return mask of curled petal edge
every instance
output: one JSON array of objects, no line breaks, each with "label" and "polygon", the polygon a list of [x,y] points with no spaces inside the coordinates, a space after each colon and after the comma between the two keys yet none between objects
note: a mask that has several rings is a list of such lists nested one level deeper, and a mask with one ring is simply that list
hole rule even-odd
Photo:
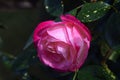
[{"label": "curled petal edge", "polygon": [[51,20],[47,21],[46,21],[39,24],[38,25],[34,31],[33,37],[33,41],[35,44],[36,45],[38,40],[40,39],[40,36],[38,36],[38,33],[42,30],[48,27],[50,27],[55,24],[55,22]]},{"label": "curled petal edge", "polygon": [[69,15],[71,14],[65,14],[67,15],[63,15],[60,17],[62,21],[68,22],[72,22],[73,23],[80,26],[83,30],[85,30],[87,36],[90,41],[92,40],[91,34],[89,30],[86,26],[73,16]]}]

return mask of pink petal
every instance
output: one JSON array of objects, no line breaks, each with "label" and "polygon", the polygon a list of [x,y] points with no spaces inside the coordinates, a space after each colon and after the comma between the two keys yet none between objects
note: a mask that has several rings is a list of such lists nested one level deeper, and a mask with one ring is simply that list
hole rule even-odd
[{"label": "pink petal", "polygon": [[89,40],[93,39],[92,38],[90,32],[86,26],[73,16],[68,14],[66,15],[62,15],[61,18],[62,21],[74,23],[74,24],[79,25],[80,28],[81,26],[81,30],[83,30],[86,34]]},{"label": "pink petal", "polygon": [[77,60],[76,62],[79,64],[77,64],[77,68],[80,68],[83,64],[85,61],[87,57],[89,48],[86,42],[85,41],[82,47],[82,50],[81,48],[79,53],[78,51],[78,55]]},{"label": "pink petal", "polygon": [[39,24],[38,25],[34,31],[33,37],[33,41],[35,44],[35,46],[37,42],[40,38],[39,34],[40,32],[41,31],[46,28],[49,27],[50,27],[56,23],[53,21],[46,21],[44,22],[43,22]]},{"label": "pink petal", "polygon": [[59,23],[55,25],[53,25],[55,26],[47,30],[47,32],[50,36],[54,37],[54,38],[64,42],[67,43],[66,35],[65,30],[65,28],[63,24],[59,24]]}]

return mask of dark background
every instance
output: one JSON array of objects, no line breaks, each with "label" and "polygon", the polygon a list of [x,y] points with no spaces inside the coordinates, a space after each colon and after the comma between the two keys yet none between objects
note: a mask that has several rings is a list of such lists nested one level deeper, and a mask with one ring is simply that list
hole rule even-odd
[{"label": "dark background", "polygon": [[[1,46],[0,51],[6,52],[8,53],[16,56],[17,55],[20,53],[25,45],[25,44],[29,37],[32,33],[37,24],[41,21],[43,21],[49,18],[49,17],[44,8],[43,1],[44,0],[38,0],[40,1],[35,0],[31,1],[32,0],[26,0],[26,2],[30,4],[29,6],[25,5],[23,5],[25,1],[21,0],[0,0],[0,24],[5,27],[4,29],[0,29],[0,37],[2,40],[2,45],[1,43],[2,47]],[[12,71],[12,70],[9,69],[4,66],[1,60],[0,61],[0,80],[20,80],[16,77],[15,77]]]}]

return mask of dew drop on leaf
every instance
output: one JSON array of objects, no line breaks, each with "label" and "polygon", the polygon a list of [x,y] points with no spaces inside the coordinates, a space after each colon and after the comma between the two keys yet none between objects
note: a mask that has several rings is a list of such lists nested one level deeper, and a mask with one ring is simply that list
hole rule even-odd
[{"label": "dew drop on leaf", "polygon": [[90,17],[90,15],[86,15],[86,17]]},{"label": "dew drop on leaf", "polygon": [[48,9],[48,6],[45,6],[46,9]]},{"label": "dew drop on leaf", "polygon": [[93,13],[97,13],[97,10],[96,10],[94,11],[93,12]]}]

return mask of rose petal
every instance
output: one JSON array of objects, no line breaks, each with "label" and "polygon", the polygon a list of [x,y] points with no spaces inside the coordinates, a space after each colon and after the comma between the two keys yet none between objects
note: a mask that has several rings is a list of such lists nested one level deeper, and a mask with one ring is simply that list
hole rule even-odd
[{"label": "rose petal", "polygon": [[37,27],[34,32],[33,39],[35,45],[37,49],[39,59],[45,64],[48,66],[57,70],[64,71],[75,71],[81,67],[85,60],[87,56],[90,45],[91,36],[87,27],[83,24],[77,19],[73,16],[69,15],[62,15],[61,18],[62,21],[61,22],[47,21],[40,23]]},{"label": "rose petal", "polygon": [[47,30],[48,34],[53,37],[59,40],[67,43],[66,35],[65,32],[65,28],[63,24],[57,24],[53,26],[56,26],[54,27],[53,27]]},{"label": "rose petal", "polygon": [[90,32],[86,26],[73,16],[72,16],[68,14],[67,15],[63,15],[61,16],[61,20],[67,22],[71,22],[77,25],[79,25],[80,28],[81,26],[81,31],[84,31],[84,34],[85,32],[89,40],[91,40],[91,37]]},{"label": "rose petal", "polygon": [[41,37],[39,36],[40,32],[41,31],[45,28],[50,27],[56,23],[53,21],[46,21],[44,22],[43,22],[39,24],[38,25],[34,31],[33,37],[33,41],[36,46],[37,42]]}]

